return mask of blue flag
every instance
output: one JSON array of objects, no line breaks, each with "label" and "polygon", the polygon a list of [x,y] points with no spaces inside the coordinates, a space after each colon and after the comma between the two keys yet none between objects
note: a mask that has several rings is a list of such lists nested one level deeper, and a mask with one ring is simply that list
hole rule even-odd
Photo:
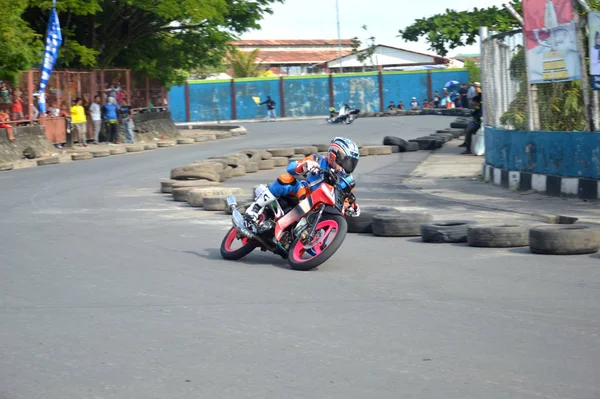
[{"label": "blue flag", "polygon": [[39,92],[39,110],[42,115],[46,112],[45,91],[49,79],[56,62],[58,55],[58,50],[62,42],[62,36],[59,19],[55,7],[53,6],[50,17],[46,40],[46,44],[44,58],[41,71],[41,76]]}]

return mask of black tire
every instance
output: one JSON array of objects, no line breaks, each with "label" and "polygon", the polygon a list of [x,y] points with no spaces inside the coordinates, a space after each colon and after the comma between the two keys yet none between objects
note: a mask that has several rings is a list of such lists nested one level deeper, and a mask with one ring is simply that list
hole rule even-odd
[{"label": "black tire", "polygon": [[236,228],[232,227],[225,236],[223,240],[220,248],[220,252],[222,257],[227,260],[238,260],[244,257],[250,253],[258,246],[255,241],[251,240],[245,245],[236,250],[229,250],[226,248],[228,239],[233,230],[234,233]]},{"label": "black tire", "polygon": [[373,233],[375,236],[392,237],[411,237],[420,236],[421,232],[421,225],[426,222],[430,222],[434,219],[431,214],[419,212],[414,212],[410,213],[391,213],[375,215],[373,219]]},{"label": "black tire", "polygon": [[419,149],[419,144],[416,142],[408,142],[408,144],[406,150],[407,152],[411,152],[418,151]]},{"label": "black tire", "polygon": [[297,261],[293,250],[296,246],[299,240],[300,239],[295,240],[290,247],[292,249],[288,256],[288,263],[293,270],[304,271],[309,271],[319,266],[333,256],[342,244],[346,236],[348,227],[345,219],[341,214],[327,213],[322,216],[321,221],[330,220],[335,220],[338,226],[338,230],[332,242],[318,255],[312,259],[302,262]]},{"label": "black tire", "polygon": [[469,246],[476,247],[500,248],[521,247],[529,246],[529,227],[518,225],[507,225],[494,225],[468,226],[467,239]]},{"label": "black tire", "polygon": [[399,211],[394,208],[390,207],[380,207],[373,206],[369,207],[361,207],[361,214],[357,217],[349,217],[346,219],[348,226],[348,233],[372,233],[372,229],[373,217],[378,214],[382,214],[390,212],[394,212],[399,213]]},{"label": "black tire", "polygon": [[390,147],[392,151],[392,153],[397,153],[404,152],[406,151],[401,151],[400,147],[395,145],[394,145],[390,146]]},{"label": "black tire", "polygon": [[423,224],[421,227],[421,235],[423,242],[432,243],[463,243],[467,242],[467,234],[468,226],[475,223],[471,221],[465,221],[452,220],[448,221],[436,222]]},{"label": "black tire", "polygon": [[462,122],[452,122],[450,125],[451,128],[454,128],[463,129],[468,127],[468,122],[464,122],[460,121]]},{"label": "black tire", "polygon": [[406,141],[398,137],[392,136],[385,136],[383,140],[383,145],[390,145],[401,147],[406,147],[407,143]]},{"label": "black tire", "polygon": [[537,254],[560,255],[568,255],[591,254],[600,251],[600,226],[583,225],[549,225],[535,226],[530,229],[529,236],[529,244],[532,253]]},{"label": "black tire", "polygon": [[435,133],[431,135],[431,136],[444,138],[446,142],[448,142],[454,139],[454,135],[450,133]]},{"label": "black tire", "polygon": [[440,145],[439,141],[432,138],[419,138],[417,139],[409,140],[409,142],[415,142],[419,146],[419,150],[434,150],[440,147]]}]

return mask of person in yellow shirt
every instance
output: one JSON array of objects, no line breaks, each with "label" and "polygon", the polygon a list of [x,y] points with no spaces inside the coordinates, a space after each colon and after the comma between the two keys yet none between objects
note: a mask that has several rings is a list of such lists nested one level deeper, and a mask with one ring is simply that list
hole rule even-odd
[{"label": "person in yellow shirt", "polygon": [[78,133],[79,140],[79,144],[87,148],[86,139],[87,141],[87,120],[85,110],[82,104],[82,98],[76,98],[73,105],[70,110],[71,114],[72,122],[76,129]]}]

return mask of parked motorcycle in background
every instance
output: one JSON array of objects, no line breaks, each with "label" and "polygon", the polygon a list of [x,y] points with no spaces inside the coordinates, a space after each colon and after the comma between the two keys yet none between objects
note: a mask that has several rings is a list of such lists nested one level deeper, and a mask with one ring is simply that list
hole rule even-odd
[{"label": "parked motorcycle in background", "polygon": [[339,112],[332,107],[329,109],[330,113],[330,118],[326,119],[327,123],[332,124],[340,123],[351,124],[356,118],[360,111],[359,109],[349,107],[346,103],[340,110]]}]

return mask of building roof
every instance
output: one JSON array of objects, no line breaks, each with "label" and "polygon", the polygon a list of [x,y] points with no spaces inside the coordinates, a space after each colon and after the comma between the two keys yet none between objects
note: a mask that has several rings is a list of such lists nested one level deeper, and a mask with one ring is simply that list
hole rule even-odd
[{"label": "building roof", "polygon": [[[334,45],[338,45],[338,39],[314,39],[312,40],[243,40],[237,41],[230,43],[236,46],[253,46],[257,47],[278,46],[317,46]],[[344,46],[350,46],[355,43],[350,39],[342,39],[340,43]]]},{"label": "building roof", "polygon": [[[419,52],[402,48],[395,47],[387,45],[378,44],[374,47],[381,47],[404,52],[415,54],[423,56],[430,57],[441,62],[447,61],[447,59],[434,54],[431,54]],[[328,62],[332,62],[336,61],[341,57],[337,57],[332,59],[326,60]],[[356,53],[363,53],[368,49],[361,49]],[[351,51],[347,54],[343,54],[342,57],[343,58],[350,55]]]},{"label": "building roof", "polygon": [[[332,58],[333,56],[338,54],[337,48],[330,50],[325,50],[305,51],[299,50],[289,51],[261,50],[258,55],[257,59],[265,64],[313,64],[322,63]],[[342,49],[342,54],[347,55],[351,53],[351,50],[346,49]]]}]

